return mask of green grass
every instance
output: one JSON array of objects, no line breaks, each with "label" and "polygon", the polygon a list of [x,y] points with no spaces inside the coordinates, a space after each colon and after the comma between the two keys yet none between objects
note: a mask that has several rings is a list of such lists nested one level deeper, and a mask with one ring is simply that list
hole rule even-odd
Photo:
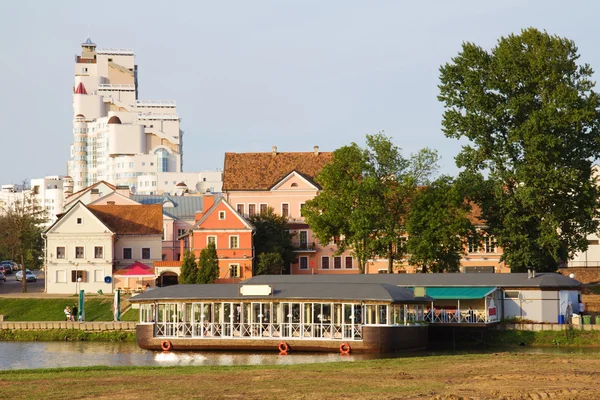
[{"label": "green grass", "polygon": [[562,331],[529,331],[511,330],[490,332],[489,343],[495,345],[499,345],[518,346],[522,344],[530,346],[556,346],[577,347],[600,346],[600,331],[583,331],[576,329],[569,329]]},{"label": "green grass", "polygon": [[115,331],[108,331],[98,332],[84,331],[76,329],[60,329],[38,330],[12,330],[6,329],[0,331],[0,341],[93,341],[116,342],[135,342],[135,332]]},{"label": "green grass", "polygon": [[[72,299],[64,298],[41,299],[23,298],[0,298],[0,314],[5,315],[5,321],[61,321],[65,320],[64,309],[67,305],[72,307],[79,301],[74,295]],[[86,298],[85,303],[85,321],[113,321],[113,316],[111,309],[113,302],[112,297],[100,297],[96,298]],[[127,321],[136,321],[139,315],[137,310],[131,310],[122,315],[122,320]]]},{"label": "green grass", "polygon": [[121,315],[121,321],[125,321],[138,322],[139,320],[139,309],[137,309],[129,308],[125,313]]}]

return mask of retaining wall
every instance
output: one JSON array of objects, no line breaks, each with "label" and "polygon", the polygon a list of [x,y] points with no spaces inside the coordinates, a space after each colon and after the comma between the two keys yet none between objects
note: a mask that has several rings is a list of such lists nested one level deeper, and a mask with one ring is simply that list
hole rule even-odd
[{"label": "retaining wall", "polygon": [[569,329],[571,327],[576,330],[593,331],[600,331],[600,325],[596,324],[575,324],[571,325],[565,324],[497,324],[491,328],[499,331],[508,330],[538,331],[560,331]]},{"label": "retaining wall", "polygon": [[69,322],[65,321],[59,322],[15,322],[11,322],[5,321],[0,323],[0,330],[4,329],[17,330],[39,330],[62,329],[74,329],[86,331],[130,331],[134,332],[136,328],[136,322],[129,321],[115,322]]}]

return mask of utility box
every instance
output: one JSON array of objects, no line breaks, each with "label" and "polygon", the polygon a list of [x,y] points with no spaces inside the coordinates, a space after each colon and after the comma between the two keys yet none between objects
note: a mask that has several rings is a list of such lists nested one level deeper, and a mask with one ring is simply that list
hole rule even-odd
[{"label": "utility box", "polygon": [[580,325],[581,323],[581,319],[580,315],[577,314],[573,314],[571,318],[571,321],[573,325]]},{"label": "utility box", "polygon": [[588,325],[592,324],[592,316],[590,315],[583,315],[583,324]]}]

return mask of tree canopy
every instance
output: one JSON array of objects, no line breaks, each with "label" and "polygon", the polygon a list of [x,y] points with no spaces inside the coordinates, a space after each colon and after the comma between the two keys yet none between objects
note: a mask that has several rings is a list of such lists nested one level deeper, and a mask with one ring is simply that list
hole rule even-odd
[{"label": "tree canopy", "polygon": [[179,278],[179,283],[184,284],[192,284],[197,283],[198,267],[195,258],[194,253],[188,250],[184,254],[181,270]]},{"label": "tree canopy", "polygon": [[455,272],[459,271],[461,260],[465,253],[468,237],[476,237],[476,231],[469,217],[471,207],[466,199],[464,187],[461,183],[448,176],[442,176],[427,186],[420,188],[412,202],[409,216],[406,223],[407,239],[407,251],[409,255],[409,263],[418,267],[424,272]]},{"label": "tree canopy", "polygon": [[[254,269],[256,275],[265,274],[280,274],[288,269],[291,264],[296,263],[296,258],[292,241],[292,235],[289,231],[287,218],[275,213],[272,207],[268,207],[266,212],[255,214],[249,217],[249,221],[255,226],[254,239],[254,249],[256,256]],[[280,257],[274,256],[278,253]]]},{"label": "tree canopy", "polygon": [[209,242],[206,248],[202,249],[200,254],[199,261],[199,267],[197,275],[197,283],[201,284],[205,284],[214,283],[219,277],[219,266],[218,257],[216,249],[214,242]]},{"label": "tree canopy", "polygon": [[455,160],[476,183],[474,197],[481,210],[481,218],[486,224],[488,233],[494,235],[504,251],[503,258],[514,271],[533,267],[539,270],[554,270],[560,262],[587,248],[587,235],[597,230],[599,192],[592,176],[592,163],[600,154],[598,123],[598,95],[593,91],[592,70],[588,64],[577,65],[579,57],[575,44],[570,40],[529,28],[519,34],[501,38],[490,52],[472,43],[464,43],[458,55],[440,69],[440,101],[444,104],[443,129],[447,137],[469,140]]},{"label": "tree canopy", "polygon": [[324,167],[316,179],[323,189],[316,197],[306,203],[303,212],[309,225],[320,242],[325,244],[337,239],[337,254],[350,250],[359,263],[360,272],[364,272],[367,261],[377,255],[388,258],[388,268],[391,273],[395,261],[399,260],[405,253],[404,240],[405,232],[403,225],[410,201],[419,184],[426,183],[437,168],[437,153],[426,148],[408,159],[403,157],[399,148],[383,133],[366,136],[367,147],[363,149],[355,143],[335,150],[332,161]]}]

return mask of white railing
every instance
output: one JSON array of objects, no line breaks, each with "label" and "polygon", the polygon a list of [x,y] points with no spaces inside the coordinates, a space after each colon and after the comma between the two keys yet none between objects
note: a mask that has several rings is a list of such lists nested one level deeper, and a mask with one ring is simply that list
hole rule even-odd
[{"label": "white railing", "polygon": [[476,310],[468,311],[454,312],[456,311],[448,312],[444,311],[446,310],[442,310],[436,313],[430,312],[425,314],[425,318],[426,322],[433,323],[487,323],[486,316],[485,312]]},{"label": "white railing", "polygon": [[163,106],[161,107],[170,106],[175,107],[176,105],[176,101],[170,100],[137,100],[135,105],[139,106],[143,107],[144,106],[157,107]]},{"label": "white railing", "polygon": [[176,322],[174,323],[155,323],[155,337],[216,338],[240,338],[247,339],[256,338],[265,339],[269,338],[278,339],[284,338],[293,339],[320,339],[343,340],[362,340],[362,325],[311,324],[289,323],[209,323],[196,322],[192,323]]},{"label": "white railing", "polygon": [[98,86],[98,90],[135,90],[135,85],[131,84],[99,84]]},{"label": "white railing", "polygon": [[97,49],[96,53],[99,54],[106,54],[125,55],[133,55],[133,49],[125,48],[100,48],[102,49]]},{"label": "white railing", "polygon": [[139,112],[137,113],[137,117],[138,119],[149,120],[157,120],[161,119],[174,120],[178,120],[179,118],[177,114],[161,114],[147,113]]}]

